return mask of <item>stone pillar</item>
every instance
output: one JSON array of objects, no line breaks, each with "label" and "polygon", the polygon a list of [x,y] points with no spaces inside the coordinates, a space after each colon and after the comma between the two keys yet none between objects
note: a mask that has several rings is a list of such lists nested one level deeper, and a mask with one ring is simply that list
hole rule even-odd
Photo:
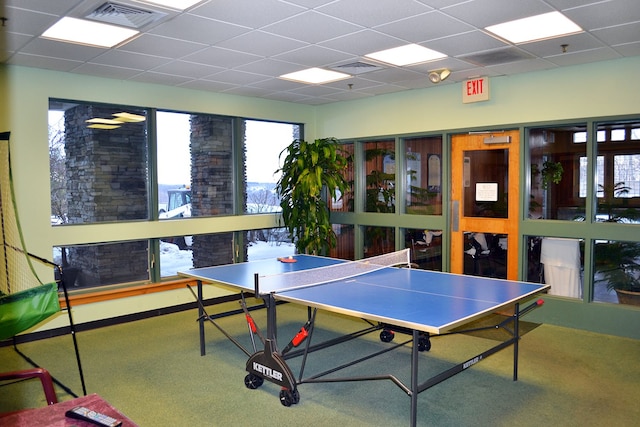
[{"label": "stone pillar", "polygon": [[[234,215],[233,146],[233,118],[207,115],[191,115],[191,171],[192,213],[194,217],[207,216]],[[233,232],[202,235],[195,235],[193,239],[193,267],[199,267],[229,263],[233,261]]]},{"label": "stone pillar", "polygon": [[[67,184],[68,224],[86,224],[115,221],[140,220],[148,219],[147,165],[147,152],[146,123],[124,123],[120,128],[108,130],[88,128],[86,120],[93,118],[115,118],[111,115],[123,110],[83,104],[65,111],[65,141]],[[67,258],[72,269],[78,269],[77,286],[93,286],[148,279],[148,245],[146,241],[68,248]]]}]

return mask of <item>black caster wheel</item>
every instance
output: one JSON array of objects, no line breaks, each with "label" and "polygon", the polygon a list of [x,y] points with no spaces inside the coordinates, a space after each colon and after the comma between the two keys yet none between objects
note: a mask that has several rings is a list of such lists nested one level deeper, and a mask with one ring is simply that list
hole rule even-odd
[{"label": "black caster wheel", "polygon": [[291,390],[287,389],[282,389],[279,396],[281,404],[286,407],[288,407],[299,402],[299,394],[296,389],[293,393]]},{"label": "black caster wheel", "polygon": [[256,389],[260,387],[263,383],[264,382],[263,378],[260,377],[254,374],[249,374],[245,376],[244,382],[246,387],[250,389]]},{"label": "black caster wheel", "polygon": [[425,351],[429,351],[431,348],[431,342],[428,336],[421,335],[418,340],[418,351],[422,352]]},{"label": "black caster wheel", "polygon": [[298,391],[297,389],[293,391],[292,392],[292,403],[294,404],[298,404],[300,400],[300,396]]},{"label": "black caster wheel", "polygon": [[280,393],[279,398],[282,405],[286,407],[288,407],[292,405],[292,398],[291,394],[288,390],[284,389],[280,391]]},{"label": "black caster wheel", "polygon": [[380,340],[383,342],[390,342],[394,339],[394,335],[395,335],[393,331],[386,329],[385,329],[380,332]]}]

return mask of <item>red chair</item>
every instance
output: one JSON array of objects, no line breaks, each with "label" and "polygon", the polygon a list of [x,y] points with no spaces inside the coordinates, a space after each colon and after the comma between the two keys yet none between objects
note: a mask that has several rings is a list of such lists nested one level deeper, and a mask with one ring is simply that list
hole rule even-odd
[{"label": "red chair", "polygon": [[9,380],[38,378],[42,384],[48,406],[57,403],[57,399],[51,375],[48,371],[42,368],[33,368],[31,369],[22,370],[10,372],[0,373],[0,381]]}]

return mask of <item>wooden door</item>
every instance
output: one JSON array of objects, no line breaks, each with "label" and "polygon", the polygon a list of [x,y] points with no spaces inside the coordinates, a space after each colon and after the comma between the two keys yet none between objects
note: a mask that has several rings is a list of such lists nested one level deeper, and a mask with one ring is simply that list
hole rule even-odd
[{"label": "wooden door", "polygon": [[461,134],[452,136],[451,235],[451,269],[452,273],[486,276],[516,280],[518,267],[519,179],[519,131],[506,131],[508,132]]}]

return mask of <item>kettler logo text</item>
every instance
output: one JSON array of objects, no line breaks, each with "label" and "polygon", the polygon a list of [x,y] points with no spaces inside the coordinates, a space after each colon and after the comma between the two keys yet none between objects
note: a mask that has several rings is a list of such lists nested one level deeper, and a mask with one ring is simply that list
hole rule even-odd
[{"label": "kettler logo text", "polygon": [[482,358],[481,356],[478,356],[464,363],[463,364],[462,368],[465,369],[466,369],[474,365],[479,362]]},{"label": "kettler logo text", "polygon": [[271,368],[263,365],[256,362],[253,362],[253,370],[257,372],[261,373],[265,376],[269,377],[277,381],[283,381],[283,375],[282,373]]}]

